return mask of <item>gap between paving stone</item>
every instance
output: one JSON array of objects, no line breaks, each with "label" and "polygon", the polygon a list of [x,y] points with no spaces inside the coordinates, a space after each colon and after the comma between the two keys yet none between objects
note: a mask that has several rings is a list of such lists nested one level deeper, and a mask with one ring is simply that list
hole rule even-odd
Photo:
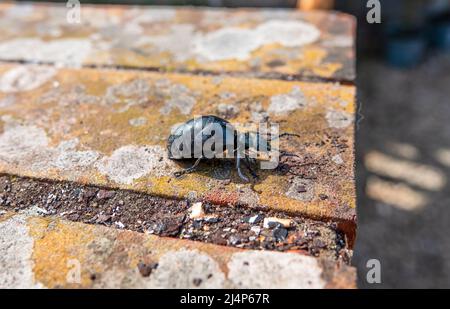
[{"label": "gap between paving stone", "polygon": [[[193,220],[189,216],[193,201],[183,200],[171,200],[125,190],[113,190],[70,182],[55,182],[8,175],[0,175],[0,209],[10,211],[22,211],[45,216],[55,216],[72,221],[101,225],[170,237],[199,241],[248,249],[271,250],[303,253],[318,257],[341,260],[349,265],[352,252],[346,244],[344,235],[337,228],[336,224],[315,221],[297,216],[290,216],[285,213],[271,210],[262,210],[245,207],[237,207],[219,206],[203,203],[206,217],[202,220]],[[290,218],[293,222],[292,227],[287,229],[288,234],[284,240],[275,238],[274,228],[263,228],[264,217]],[[247,222],[251,217],[260,216],[254,223]]]},{"label": "gap between paving stone", "polygon": [[[174,69],[169,70],[159,67],[141,67],[120,65],[96,64],[82,64],[79,68],[98,69],[100,70],[107,69],[130,71],[156,72],[161,73],[184,74],[196,76],[224,76],[238,78],[250,78],[274,80],[291,81],[318,83],[334,83],[345,86],[356,86],[355,81],[342,78],[330,77],[329,78],[317,76],[309,76],[301,74],[286,74],[274,72],[230,71],[219,71],[219,72],[203,70],[196,70]],[[11,60],[0,59],[0,63],[6,63],[28,65],[41,65],[54,66],[58,63],[45,61]]]}]

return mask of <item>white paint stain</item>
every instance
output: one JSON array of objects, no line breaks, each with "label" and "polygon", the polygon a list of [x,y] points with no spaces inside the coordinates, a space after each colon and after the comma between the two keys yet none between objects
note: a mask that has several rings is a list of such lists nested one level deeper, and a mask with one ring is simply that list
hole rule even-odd
[{"label": "white paint stain", "polygon": [[56,73],[56,69],[52,67],[38,66],[18,66],[9,70],[3,74],[0,78],[0,91],[7,93],[13,93],[23,91],[29,91],[38,88],[46,83],[53,78]]},{"label": "white paint stain", "polygon": [[229,271],[228,278],[235,288],[246,289],[259,289],[263,288],[277,289],[281,288],[294,289],[320,289],[325,287],[325,281],[321,278],[322,270],[314,258],[297,254],[273,252],[261,252],[250,251],[234,253],[228,265]]}]

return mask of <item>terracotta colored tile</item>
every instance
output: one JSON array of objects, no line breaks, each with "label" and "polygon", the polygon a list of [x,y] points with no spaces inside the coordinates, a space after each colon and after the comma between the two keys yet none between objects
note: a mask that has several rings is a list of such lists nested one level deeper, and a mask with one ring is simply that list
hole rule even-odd
[{"label": "terracotta colored tile", "polygon": [[233,73],[249,76],[300,76],[304,78],[317,78],[347,81],[353,81],[355,74],[354,34],[355,22],[353,17],[341,13],[319,12],[300,12],[295,10],[213,9],[131,7],[121,6],[90,6],[83,3],[79,23],[69,23],[67,19],[68,9],[63,6],[1,4],[0,9],[0,60],[22,60],[75,65],[102,65],[196,72]]},{"label": "terracotta colored tile", "polygon": [[[354,87],[341,85],[222,77],[222,78],[142,72],[84,69],[59,69],[51,67],[4,65],[0,67],[0,111],[2,132],[0,136],[0,172],[56,180],[68,180],[117,188],[130,189],[165,197],[185,198],[192,197],[222,204],[256,206],[288,211],[322,220],[332,219],[338,222],[355,225],[354,155],[353,150]],[[241,130],[244,124],[256,124],[262,116],[269,116],[271,122],[279,124],[281,132],[297,133],[299,137],[281,138],[280,149],[297,155],[297,157],[283,157],[276,170],[258,170],[260,179],[248,184],[238,177],[232,161],[204,161],[196,172],[179,178],[174,177],[173,173],[193,164],[173,161],[167,158],[166,142],[172,127],[197,115],[220,114],[222,103],[238,112],[229,116],[229,121]]]},{"label": "terracotta colored tile", "polygon": [[335,264],[299,254],[242,250],[183,240],[162,238],[138,233],[76,223],[55,219],[38,217],[28,214],[15,214],[0,214],[0,272],[1,278],[0,287],[5,288],[152,288],[355,288],[355,270],[347,266]]}]

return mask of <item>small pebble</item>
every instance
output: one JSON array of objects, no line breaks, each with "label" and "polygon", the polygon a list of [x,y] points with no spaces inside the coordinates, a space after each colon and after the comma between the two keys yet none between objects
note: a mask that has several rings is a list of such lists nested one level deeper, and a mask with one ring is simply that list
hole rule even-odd
[{"label": "small pebble", "polygon": [[261,231],[261,228],[258,226],[252,226],[250,230],[253,232],[257,235],[259,235]]},{"label": "small pebble", "polygon": [[97,194],[97,198],[100,199],[109,199],[115,196],[115,192],[114,191],[100,190]]},{"label": "small pebble", "polygon": [[204,221],[208,223],[216,223],[220,220],[217,217],[213,216],[210,216],[206,217]]},{"label": "small pebble", "polygon": [[241,242],[241,238],[240,240],[239,236],[232,235],[231,237],[230,235],[229,242],[232,245],[236,245],[240,243]]},{"label": "small pebble", "polygon": [[254,216],[249,218],[247,222],[251,224],[257,224],[263,220],[264,218],[264,216],[260,214]]},{"label": "small pebble", "polygon": [[321,200],[325,200],[328,199],[328,196],[324,194],[320,194],[319,196]]},{"label": "small pebble", "polygon": [[202,279],[198,278],[196,278],[193,280],[193,284],[198,287],[202,283]]},{"label": "small pebble", "polygon": [[273,230],[273,234],[274,238],[278,241],[284,241],[286,238],[288,234],[288,232],[285,228],[279,227],[278,227]]},{"label": "small pebble", "polygon": [[293,221],[290,219],[284,219],[272,217],[273,218],[265,218],[263,224],[264,228],[274,228],[280,225],[285,228],[288,228],[292,226],[293,225]]},{"label": "small pebble", "polygon": [[140,273],[143,277],[147,277],[150,276],[150,275],[154,268],[155,270],[159,264],[155,263],[146,264],[142,262],[139,262],[137,266]]},{"label": "small pebble", "polygon": [[125,226],[122,222],[118,221],[119,222],[115,222],[115,224],[118,228],[122,229],[126,227]]},{"label": "small pebble", "polygon": [[190,209],[190,218],[193,219],[199,219],[204,217],[205,215],[202,204],[201,202],[196,202],[198,203],[194,203],[192,207]]}]

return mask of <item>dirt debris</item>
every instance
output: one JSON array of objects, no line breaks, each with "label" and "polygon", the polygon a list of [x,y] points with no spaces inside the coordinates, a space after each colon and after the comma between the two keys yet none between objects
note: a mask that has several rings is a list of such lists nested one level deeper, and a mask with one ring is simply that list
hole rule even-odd
[{"label": "dirt debris", "polygon": [[[6,175],[1,175],[0,180],[0,210],[23,211],[35,206],[42,210],[38,215],[47,216],[57,216],[63,219],[91,224],[97,224],[167,237],[172,237],[249,249],[301,252],[315,256],[343,260],[348,254],[344,236],[337,229],[336,224],[316,221],[271,210],[263,210],[241,207],[218,206],[202,202],[192,202],[185,200],[171,200],[125,190],[110,190],[67,182],[51,182]],[[192,208],[201,206],[203,216],[191,218]],[[275,218],[282,223],[264,226],[267,218]],[[143,273],[148,271],[143,267]]]}]

